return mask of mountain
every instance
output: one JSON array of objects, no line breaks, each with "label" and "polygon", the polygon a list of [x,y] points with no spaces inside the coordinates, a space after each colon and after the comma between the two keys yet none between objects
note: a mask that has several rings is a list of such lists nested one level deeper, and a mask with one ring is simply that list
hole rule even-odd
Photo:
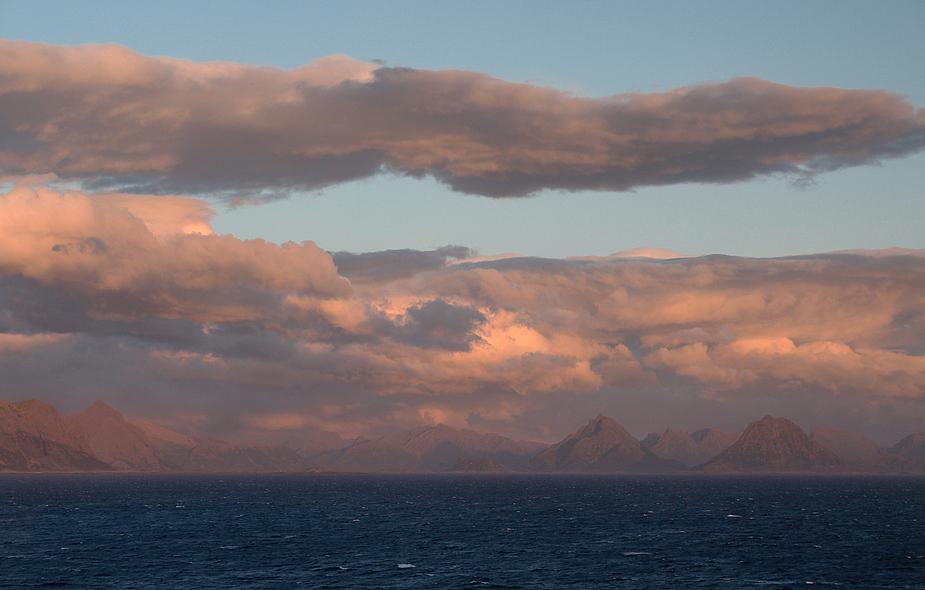
[{"label": "mountain", "polygon": [[795,424],[784,418],[765,417],[760,420],[749,424],[737,442],[711,460],[694,470],[715,473],[773,473],[792,472],[827,473],[851,470],[849,464],[840,458],[836,454],[808,436]]},{"label": "mountain", "polygon": [[908,436],[889,449],[889,453],[908,459],[925,458],[925,432],[919,432]]},{"label": "mountain", "polygon": [[642,441],[642,445],[660,458],[675,461],[689,467],[701,464],[709,460],[733,444],[739,437],[741,433],[728,432],[717,428],[704,428],[691,433],[684,429],[677,431],[669,429],[660,435],[654,433],[650,434]]},{"label": "mountain", "polygon": [[305,469],[308,465],[304,458],[288,447],[248,442],[231,443],[200,435],[188,435],[171,430],[140,419],[131,419],[129,425],[144,433],[165,465],[170,465],[172,470],[199,472],[265,472],[298,471]]},{"label": "mountain", "polygon": [[84,411],[64,417],[65,422],[74,424],[84,432],[94,457],[118,470],[139,471],[161,471],[170,470],[173,466],[166,462],[158,452],[144,431],[127,422],[121,413],[101,401],[97,401]]},{"label": "mountain", "polygon": [[307,466],[306,461],[290,448],[249,442],[230,443],[204,436],[183,434],[140,419],[125,420],[122,414],[101,401],[97,401],[85,411],[65,417],[65,422],[73,424],[84,432],[94,456],[114,469],[124,471],[252,472],[299,471]]},{"label": "mountain", "polygon": [[318,431],[310,440],[302,441],[302,444],[294,445],[287,441],[277,443],[294,449],[301,456],[308,457],[322,452],[344,448],[359,441],[358,439],[350,440],[344,440],[338,433],[327,431]]},{"label": "mountain", "polygon": [[733,432],[726,431],[718,428],[703,428],[692,433],[691,437],[697,442],[698,448],[703,454],[712,458],[728,448],[738,440],[742,433],[741,431]]},{"label": "mountain", "polygon": [[459,430],[442,424],[426,426],[386,436],[374,441],[362,441],[344,448],[317,454],[309,459],[314,463],[325,468],[347,471],[382,471],[443,470],[452,468],[462,459],[486,458],[499,463],[509,469],[518,469],[524,465],[546,446],[541,443],[514,440],[495,434],[482,434],[466,429]]},{"label": "mountain", "polygon": [[0,400],[0,471],[30,472],[35,471],[56,471],[61,472],[84,471],[102,471],[111,470],[110,466],[95,458],[82,430],[78,427],[63,420],[55,409],[48,404],[33,399],[17,402],[7,402]]},{"label": "mountain", "polygon": [[[285,431],[278,431],[271,433],[261,433],[257,434],[262,442],[277,446],[283,446],[293,449],[301,456],[306,458],[326,452],[341,449],[354,444],[359,441],[355,439],[343,439],[338,433],[320,430],[313,432],[303,432],[293,433]],[[361,439],[364,441],[369,439]]]},{"label": "mountain", "polygon": [[873,460],[864,461],[861,465],[862,470],[877,473],[918,474],[925,473],[925,431],[909,435],[892,447],[886,449],[884,454]]},{"label": "mountain", "polygon": [[426,426],[384,437],[377,442],[399,448],[418,458],[423,469],[446,469],[456,464],[460,458],[471,458],[482,457],[494,460],[509,468],[520,468],[540,450],[547,447],[541,443],[522,441],[516,441],[493,433],[483,434],[467,429],[458,430],[442,424],[434,426]]},{"label": "mountain", "polygon": [[324,452],[307,458],[312,465],[345,472],[411,471],[418,470],[417,458],[404,450],[374,441],[366,440],[338,450]]},{"label": "mountain", "polygon": [[525,466],[525,470],[536,472],[605,472],[656,473],[675,472],[682,468],[681,464],[660,458],[647,449],[622,426],[611,418],[600,415],[585,426],[565,439],[542,452]]},{"label": "mountain", "polygon": [[226,442],[205,436],[180,433],[140,419],[125,420],[122,414],[100,400],[78,414],[61,417],[51,405],[32,399],[16,402],[0,401],[0,472],[138,471],[239,472],[320,471],[424,471],[501,472],[515,470],[531,472],[672,473],[713,455],[693,470],[718,473],[817,472],[925,473],[925,432],[912,434],[887,450],[858,433],[822,426],[814,429],[811,438],[789,420],[767,416],[749,425],[733,444],[736,434],[713,428],[692,432],[667,430],[662,434],[651,434],[641,443],[613,419],[601,415],[554,446],[457,429],[441,424],[400,432],[372,441],[360,438],[348,442],[335,433],[317,432],[300,449],[307,457],[286,446],[244,442]]},{"label": "mountain", "polygon": [[856,462],[873,461],[886,452],[885,448],[860,433],[826,426],[818,426],[812,430],[810,437],[832,451],[841,458],[850,462]]}]

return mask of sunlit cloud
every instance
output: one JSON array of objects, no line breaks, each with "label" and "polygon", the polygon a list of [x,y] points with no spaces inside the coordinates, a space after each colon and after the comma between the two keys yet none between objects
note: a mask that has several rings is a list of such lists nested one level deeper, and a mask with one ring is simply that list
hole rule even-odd
[{"label": "sunlit cloud", "polygon": [[43,188],[20,187],[0,196],[0,271],[49,289],[54,293],[81,303],[92,317],[133,318],[141,316],[218,322],[269,319],[268,312],[280,319],[286,295],[340,297],[352,290],[348,281],[337,274],[330,256],[312,243],[276,245],[259,240],[243,241],[230,236],[215,236],[208,224],[208,213],[201,201],[178,197],[158,198],[140,206],[138,198],[115,195],[93,197],[74,191],[61,193]]},{"label": "sunlit cloud", "polygon": [[[3,398],[35,397],[85,406],[102,396],[125,412],[157,417],[161,423],[220,436],[326,429],[357,437],[432,422],[497,429],[513,436],[559,437],[569,430],[557,416],[631,399],[654,416],[659,403],[709,414],[720,401],[744,425],[776,402],[797,408],[830,403],[866,409],[839,426],[882,425],[897,415],[912,422],[925,420],[925,251],[889,249],[770,259],[686,255],[656,247],[556,260],[506,254],[486,257],[460,244],[427,251],[327,252],[312,242],[276,244],[214,233],[212,202],[252,203],[380,174],[429,176],[462,193],[518,198],[544,189],[613,190],[688,182],[727,183],[769,174],[804,179],[825,171],[908,155],[925,147],[925,112],[890,91],[790,87],[751,77],[704,83],[665,91],[590,98],[468,71],[389,68],[337,55],[293,69],[148,57],[116,45],[69,47],[0,40],[0,364]],[[717,424],[659,424],[655,428],[713,426]]]},{"label": "sunlit cloud", "polygon": [[[464,248],[331,255],[311,243],[278,245],[214,235],[209,227],[210,211],[200,200],[182,197],[95,195],[19,187],[0,197],[0,361],[7,377],[3,389],[41,393],[52,401],[61,394],[60,375],[70,375],[69,396],[95,398],[113,388],[124,392],[123,408],[160,412],[164,423],[178,424],[180,414],[218,413],[208,427],[226,432],[335,427],[352,434],[416,425],[426,416],[459,426],[474,423],[511,429],[522,418],[533,415],[534,432],[553,432],[557,426],[535,418],[544,412],[566,411],[585,398],[603,399],[615,391],[635,391],[638,397],[671,395],[690,404],[728,400],[740,410],[756,399],[866,400],[869,404],[919,404],[925,396],[925,260],[923,251],[852,252],[774,259],[666,255],[557,260],[523,257],[480,259]],[[61,372],[42,367],[83,367]]]},{"label": "sunlit cloud", "polygon": [[791,174],[800,179],[821,172],[909,154],[925,147],[925,112],[891,91],[791,87],[755,78],[703,83],[666,91],[586,98],[549,88],[503,81],[478,72],[383,67],[342,56],[326,57],[294,70],[230,63],[197,63],[161,57],[146,57],[116,45],[59,46],[3,40],[0,49],[0,175],[52,174],[90,189],[157,194],[220,194],[237,203],[279,197],[292,190],[313,189],[387,172],[436,178],[457,191],[496,197],[523,196],[543,189],[628,191],[634,187],[692,182],[726,183],[769,174]]}]

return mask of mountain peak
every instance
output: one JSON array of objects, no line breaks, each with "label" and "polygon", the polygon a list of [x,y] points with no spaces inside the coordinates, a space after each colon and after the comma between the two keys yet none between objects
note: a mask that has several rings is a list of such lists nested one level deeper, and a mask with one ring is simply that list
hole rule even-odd
[{"label": "mountain peak", "polygon": [[441,424],[421,426],[410,430],[387,435],[377,440],[361,442],[340,449],[320,453],[310,457],[324,467],[347,471],[422,470],[439,470],[453,468],[462,459],[484,459],[498,462],[508,468],[521,468],[544,444],[521,441],[515,441],[493,433],[481,434],[471,429],[458,429]]},{"label": "mountain peak", "polygon": [[66,417],[66,420],[73,421],[82,429],[95,457],[117,469],[128,470],[156,471],[166,469],[162,458],[152,446],[150,440],[144,432],[125,421],[122,414],[99,399],[84,411]]},{"label": "mountain peak", "polygon": [[809,437],[799,426],[784,418],[778,418],[768,415],[748,425],[739,440],[727,449],[697,469],[701,471],[714,472],[833,472],[847,468],[846,462],[818,442]]},{"label": "mountain peak", "polygon": [[925,432],[919,432],[909,435],[890,449],[890,453],[909,459],[920,457],[925,457]]},{"label": "mountain peak", "polygon": [[811,438],[831,450],[842,459],[854,462],[873,461],[887,452],[883,447],[860,433],[835,428],[823,425],[815,427],[810,434]]},{"label": "mountain peak", "polygon": [[85,411],[88,415],[99,416],[106,416],[119,419],[124,421],[124,416],[117,410],[116,410],[101,400],[98,400],[90,406]]},{"label": "mountain peak", "polygon": [[709,460],[733,444],[739,437],[740,433],[727,432],[716,428],[703,428],[692,433],[683,428],[676,431],[668,428],[663,434],[650,433],[643,441],[643,445],[660,458],[675,461],[689,467],[702,464]]},{"label": "mountain peak", "polygon": [[0,471],[79,471],[108,470],[109,466],[93,457],[91,449],[81,429],[63,419],[53,407],[34,398],[17,402],[7,402],[0,400]]},{"label": "mountain peak", "polygon": [[588,424],[572,436],[580,437],[591,436],[607,430],[615,430],[621,433],[626,432],[627,436],[629,434],[622,425],[612,418],[599,414],[596,418],[589,420]]},{"label": "mountain peak", "polygon": [[647,449],[621,425],[613,419],[600,414],[578,431],[539,454],[534,460],[527,464],[526,468],[531,471],[600,472],[657,472],[676,471],[678,467],[674,462],[662,460]]}]

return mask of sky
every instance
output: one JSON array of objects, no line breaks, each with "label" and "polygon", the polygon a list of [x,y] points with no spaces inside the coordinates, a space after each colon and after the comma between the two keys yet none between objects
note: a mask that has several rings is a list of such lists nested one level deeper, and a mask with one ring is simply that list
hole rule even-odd
[{"label": "sky", "polygon": [[921,228],[925,215],[925,6],[924,2],[479,2],[71,3],[0,0],[0,355],[2,400],[36,397],[72,413],[100,398],[126,413],[171,427],[231,438],[278,439],[326,430],[367,437],[431,422],[553,442],[601,411],[640,435],[669,428],[715,426],[735,430],[767,413],[789,417],[806,429],[822,424],[857,430],[887,444],[925,426],[925,245]]}]

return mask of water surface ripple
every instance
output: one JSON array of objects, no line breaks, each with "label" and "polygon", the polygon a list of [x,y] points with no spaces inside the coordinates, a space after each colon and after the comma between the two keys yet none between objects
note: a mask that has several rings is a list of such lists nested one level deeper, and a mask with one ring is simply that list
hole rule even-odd
[{"label": "water surface ripple", "polygon": [[866,589],[925,588],[925,477],[711,476],[373,475],[52,475],[0,475],[0,588],[151,589],[409,589],[418,588],[575,589],[804,588],[811,586]]}]

